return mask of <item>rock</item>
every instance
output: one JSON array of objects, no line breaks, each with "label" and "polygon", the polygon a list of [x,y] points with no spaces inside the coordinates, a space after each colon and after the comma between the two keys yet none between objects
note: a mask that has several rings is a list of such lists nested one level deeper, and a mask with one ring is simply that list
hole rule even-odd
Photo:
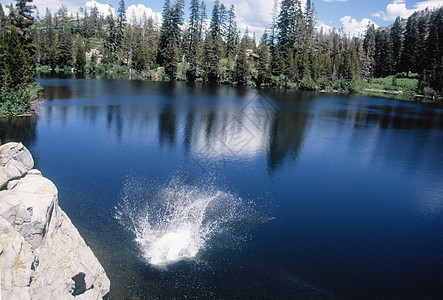
[{"label": "rock", "polygon": [[34,167],[34,162],[32,156],[28,150],[20,143],[9,143],[0,146],[0,188],[3,188],[9,180],[19,178],[25,174]]},{"label": "rock", "polygon": [[0,215],[4,218],[23,236],[25,240],[33,246],[33,248],[38,248],[44,242],[54,209],[57,204],[57,190],[54,184],[49,180],[41,176],[41,172],[29,172],[23,179],[13,181],[10,185],[8,182],[8,188],[11,188],[1,192],[0,211]]},{"label": "rock", "polygon": [[91,250],[84,241],[65,213],[58,208],[56,212],[57,217],[50,225],[47,241],[42,246],[38,251],[39,264],[34,275],[31,285],[33,299],[70,299],[70,297],[82,295],[91,290],[88,294],[92,294],[101,295],[99,299],[109,292],[110,283],[104,270]]},{"label": "rock", "polygon": [[[70,220],[58,205],[57,189],[51,181],[43,177],[40,171],[20,168],[21,175],[10,177],[9,182],[2,184],[8,188],[0,191],[0,295],[7,299],[74,299],[101,299],[108,296],[110,283],[103,268]],[[12,145],[6,144],[1,147],[9,149],[21,148],[16,144]],[[19,161],[12,157],[0,167],[0,172],[10,161]],[[20,153],[26,153],[27,149],[23,147]],[[23,166],[30,166],[28,157],[28,162]]]},{"label": "rock", "polygon": [[29,285],[32,273],[31,265],[34,258],[34,254],[31,245],[25,241],[23,237],[16,231],[8,221],[1,217],[0,218],[0,239],[2,250],[0,257],[1,296],[5,299],[31,299],[30,289]]}]

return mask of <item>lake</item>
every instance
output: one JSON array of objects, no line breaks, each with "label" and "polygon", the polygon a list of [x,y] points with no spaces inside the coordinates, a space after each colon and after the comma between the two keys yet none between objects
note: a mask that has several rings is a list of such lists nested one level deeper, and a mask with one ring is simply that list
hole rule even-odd
[{"label": "lake", "polygon": [[439,107],[367,97],[297,92],[284,90],[243,88],[180,83],[93,79],[63,79],[39,78],[38,82],[44,87],[44,99],[38,117],[0,120],[0,138],[4,141],[22,141],[33,154],[37,168],[59,188],[59,205],[68,215],[104,267],[111,281],[111,298],[116,299],[153,299],[188,298],[221,299],[360,298],[442,298],[443,289],[443,109]]}]

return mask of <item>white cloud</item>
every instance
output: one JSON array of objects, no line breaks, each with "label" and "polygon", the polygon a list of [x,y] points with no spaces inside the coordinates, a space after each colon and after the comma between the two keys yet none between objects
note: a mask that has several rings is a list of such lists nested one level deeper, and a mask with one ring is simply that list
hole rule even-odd
[{"label": "white cloud", "polygon": [[75,14],[82,5],[85,2],[77,0],[73,1],[55,0],[34,0],[32,4],[37,6],[37,8],[41,17],[45,16],[46,10],[47,7],[50,10],[52,14],[56,13],[62,6],[62,5],[66,5],[68,9],[68,13]]},{"label": "white cloud", "polygon": [[393,21],[399,16],[403,18],[407,18],[411,15],[416,11],[424,10],[426,8],[437,8],[443,5],[443,0],[430,0],[419,2],[415,4],[413,9],[408,9],[406,6],[405,0],[394,0],[392,3],[388,4],[385,11],[379,11],[371,15],[382,19],[385,21]]},{"label": "white cloud", "polygon": [[324,0],[322,1],[330,3],[335,2],[346,2],[349,0]]},{"label": "white cloud", "polygon": [[343,32],[347,35],[351,36],[355,36],[364,35],[366,31],[368,25],[373,23],[376,29],[379,26],[370,19],[366,18],[363,18],[360,22],[355,19],[351,18],[351,16],[345,16],[340,19],[342,23]]},{"label": "white cloud", "polygon": [[88,8],[92,8],[96,7],[100,14],[104,15],[105,17],[111,14],[114,16],[116,15],[115,10],[110,4],[102,4],[95,1],[89,1],[84,5]]},{"label": "white cloud", "polygon": [[159,12],[154,12],[151,8],[147,7],[142,4],[138,4],[136,7],[136,5],[132,5],[127,8],[126,15],[127,20],[131,22],[134,16],[135,16],[137,23],[138,21],[139,23],[142,18],[145,13],[147,18],[152,17],[154,21],[158,23],[159,25],[162,21],[162,14]]},{"label": "white cloud", "polygon": [[[265,29],[268,28],[272,21],[272,14],[274,6],[274,0],[222,0],[221,2],[225,5],[228,10],[231,5],[234,5],[235,7],[236,20],[238,28],[241,32],[245,32],[247,27],[250,33],[256,33],[257,40],[259,40]],[[207,6],[207,13],[209,17],[211,16],[212,8],[211,6]],[[307,0],[301,0],[302,7],[303,9]],[[214,0],[209,0],[212,2]],[[282,0],[278,0],[279,2]]]},{"label": "white cloud", "polygon": [[1,2],[0,4],[2,7],[5,14],[6,15],[10,14],[9,13],[9,9],[7,5],[3,5]]},{"label": "white cloud", "polygon": [[[34,0],[33,2],[37,7],[39,11],[40,16],[44,16],[47,7],[50,9],[51,13],[56,13],[60,9],[63,4],[67,5],[69,13],[75,15],[82,5],[89,10],[95,7],[98,9],[99,13],[107,17],[110,13],[114,16],[116,16],[116,11],[114,7],[110,4],[103,4],[99,2],[95,1],[89,1],[85,3],[83,1],[85,0],[73,0],[69,1],[59,0]],[[152,17],[155,22],[161,23],[162,19],[162,14],[159,12],[154,12],[151,8],[147,7],[142,4],[132,5],[127,8],[126,13],[127,20],[130,21],[134,14],[138,23],[142,19],[144,12],[147,17]]]},{"label": "white cloud", "polygon": [[415,4],[415,10],[423,10],[426,8],[438,8],[443,6],[443,1],[441,0],[426,0],[428,1],[419,2]]},{"label": "white cloud", "polygon": [[223,2],[228,9],[233,4],[235,8],[236,19],[239,30],[243,32],[245,31],[247,26],[250,33],[254,32],[258,35],[261,35],[264,31],[265,27],[269,27],[271,20],[272,16],[271,16],[274,4],[274,1],[270,0],[244,0],[240,1],[236,0],[227,0]]},{"label": "white cloud", "polygon": [[318,21],[317,24],[316,28],[319,32],[321,30],[324,32],[322,33],[327,33],[333,30],[333,27],[328,25],[321,21]]}]

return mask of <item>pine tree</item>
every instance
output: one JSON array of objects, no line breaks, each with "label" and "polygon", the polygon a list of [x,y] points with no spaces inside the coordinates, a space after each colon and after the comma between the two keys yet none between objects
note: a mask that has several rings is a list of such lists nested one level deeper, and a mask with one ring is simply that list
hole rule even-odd
[{"label": "pine tree", "polygon": [[124,25],[126,21],[126,9],[124,0],[120,0],[119,3],[117,14],[118,22],[118,29],[121,31],[125,30],[124,29]]},{"label": "pine tree", "polygon": [[71,67],[73,66],[73,40],[71,32],[69,28],[65,27],[64,28],[58,35],[57,48],[57,64],[60,68]]},{"label": "pine tree", "polygon": [[305,11],[306,29],[307,27],[306,33],[308,37],[312,38],[314,34],[315,30],[316,20],[316,14],[315,10],[314,5],[311,0],[307,0],[306,2]]},{"label": "pine tree", "polygon": [[392,49],[392,50],[394,69],[395,73],[400,72],[400,64],[401,54],[403,50],[403,27],[401,23],[401,18],[397,17],[391,29]]},{"label": "pine tree", "polygon": [[198,0],[191,0],[190,7],[189,29],[190,35],[190,41],[194,35],[199,33],[200,12],[200,4]]},{"label": "pine tree", "polygon": [[211,21],[210,26],[210,30],[213,40],[215,40],[221,37],[222,32],[221,23],[222,19],[220,11],[220,1],[216,0],[213,8]]},{"label": "pine tree", "polygon": [[430,85],[433,89],[437,91],[443,96],[443,7],[434,12],[431,16],[429,26],[429,34],[426,41],[426,63],[427,77]]},{"label": "pine tree", "polygon": [[159,32],[151,15],[144,24],[144,48],[146,49],[146,53],[147,65],[150,69],[154,68],[156,65],[156,56],[158,44],[158,38]]},{"label": "pine tree", "polygon": [[81,29],[81,24],[79,12],[77,10],[75,24],[73,28],[74,33],[77,34],[81,34],[82,30]]},{"label": "pine tree", "polygon": [[296,5],[298,3],[300,3],[296,0],[283,0],[281,3],[281,7],[277,25],[279,32],[277,37],[279,45],[282,49],[287,49],[292,47],[295,41],[295,37],[297,21],[297,11],[298,9]]},{"label": "pine tree", "polygon": [[35,73],[35,64],[33,55],[29,50],[28,45],[24,43],[20,32],[16,28],[12,28],[0,34],[0,39],[2,43],[0,50],[0,65],[1,69],[0,76],[0,92],[3,93],[11,89],[15,89],[19,87],[33,82]]},{"label": "pine tree", "polygon": [[17,2],[15,5],[15,7],[11,5],[9,6],[10,12],[10,16],[11,24],[18,29],[19,34],[23,35],[26,30],[34,24],[33,10],[37,7],[32,4],[33,0],[16,0]]},{"label": "pine tree", "polygon": [[[117,41],[119,40],[117,36],[119,31],[117,28],[114,18],[110,13],[106,18],[107,26],[108,30],[107,30],[103,45],[103,63],[113,63],[118,59],[118,55],[121,51],[122,42]],[[121,59],[121,54],[120,57]]]},{"label": "pine tree", "polygon": [[418,19],[417,26],[418,33],[417,48],[417,52],[418,54],[416,58],[415,64],[412,71],[419,73],[423,73],[427,62],[427,53],[426,40],[428,33],[429,13],[423,13],[423,11]]},{"label": "pine tree", "polygon": [[269,36],[268,43],[271,49],[272,50],[275,45],[278,33],[278,20],[280,12],[279,9],[279,0],[274,0],[274,4],[273,9],[271,14],[272,18],[271,24],[270,27],[271,32]]},{"label": "pine tree", "polygon": [[52,22],[52,14],[47,7],[46,13],[41,23],[43,28],[39,31],[38,42],[38,56],[37,60],[44,65],[51,65],[51,60],[54,59],[54,53],[55,35]]},{"label": "pine tree", "polygon": [[205,46],[205,57],[206,63],[205,67],[206,75],[208,82],[213,83],[218,83],[220,74],[219,65],[222,55],[223,44],[222,37],[222,18],[219,0],[216,0],[213,8],[211,21],[209,31],[210,29],[210,36],[206,35]]},{"label": "pine tree", "polygon": [[225,39],[227,38],[227,28],[228,14],[229,16],[228,10],[224,4],[222,2],[219,6],[219,18],[221,34],[222,38]]},{"label": "pine tree", "polygon": [[188,43],[187,54],[186,59],[189,64],[189,68],[186,75],[188,81],[193,82],[196,80],[197,76],[198,58],[201,41],[200,20],[200,4],[198,0],[192,0],[190,6],[190,13],[189,26]]},{"label": "pine tree", "polygon": [[204,69],[205,73],[204,76],[204,80],[212,84],[217,83],[219,80],[220,71],[219,70],[219,65],[221,54],[221,39],[219,38],[216,40],[213,39],[212,34],[207,34],[206,36],[204,48]]},{"label": "pine tree", "polygon": [[400,70],[404,72],[415,71],[416,69],[416,61],[418,60],[419,52],[419,48],[418,44],[419,40],[418,24],[417,17],[417,13],[414,13],[408,18],[404,40],[404,47],[405,51],[402,52]]},{"label": "pine tree", "polygon": [[134,48],[132,60],[132,66],[139,72],[146,68],[146,67],[148,63],[147,57],[148,59],[146,44],[144,43],[144,39],[142,29],[139,25],[134,28]]},{"label": "pine tree", "polygon": [[271,49],[271,54],[270,71],[273,76],[279,76],[283,71],[283,61],[282,54],[280,48],[281,47],[273,47],[275,48]]},{"label": "pine tree", "polygon": [[[34,19],[32,15],[35,6],[31,5],[32,0],[18,0],[15,6],[11,4],[9,7],[10,10],[8,20],[3,14],[1,22],[2,29],[0,32],[3,45],[0,54],[2,62],[0,63],[2,76],[0,74],[1,84],[1,92],[10,89],[14,89],[19,86],[26,85],[33,82],[36,68],[34,58],[36,50],[36,46],[32,42],[32,35],[28,29],[34,24]],[[6,23],[11,26],[6,30]]]},{"label": "pine tree", "polygon": [[247,85],[249,76],[250,75],[248,59],[246,51],[247,51],[247,43],[248,37],[246,32],[239,45],[238,50],[235,67],[235,81],[236,81],[238,85],[243,86]]},{"label": "pine tree", "polygon": [[0,34],[4,32],[4,28],[6,27],[6,19],[5,14],[3,8],[3,7],[0,3]]},{"label": "pine tree", "polygon": [[268,44],[269,37],[268,36],[267,29],[266,29],[263,35],[259,44],[258,50],[259,60],[258,58],[257,71],[257,77],[255,81],[258,88],[259,87],[263,84],[267,84],[269,81],[269,72],[270,54],[270,50]]},{"label": "pine tree", "polygon": [[170,77],[171,80],[175,80],[179,57],[179,44],[181,37],[181,31],[180,26],[183,22],[183,12],[184,0],[178,0],[171,6],[168,0],[165,3],[163,14],[163,22],[160,33],[160,41],[157,60],[159,64],[164,66],[166,74]]},{"label": "pine tree", "polygon": [[[126,18],[126,9],[124,0],[120,0],[119,3],[117,13],[117,24],[115,24],[114,18],[112,15],[108,15],[108,25],[112,25],[112,30],[115,32],[111,32],[111,28],[109,29],[108,34],[108,41],[111,45],[115,45],[115,48],[112,49],[111,61],[113,61],[113,56],[121,62],[119,63],[123,63],[124,54],[127,49],[124,49],[125,34]],[[113,18],[111,21],[109,18]],[[111,36],[112,40],[109,39]]]},{"label": "pine tree", "polygon": [[375,61],[375,68],[374,73],[375,77],[385,77],[393,73],[394,67],[393,48],[393,44],[389,32],[382,30],[377,30],[375,37],[375,49],[376,49],[374,57]]},{"label": "pine tree", "polygon": [[62,27],[66,26],[68,22],[68,9],[66,5],[64,4],[62,4],[62,5],[57,12],[57,18],[59,23],[58,25]]},{"label": "pine tree", "polygon": [[[85,33],[87,37],[96,37],[100,34],[99,25],[100,20],[98,8],[95,6],[93,7],[92,7],[90,12],[89,15],[87,13],[85,9]],[[57,23],[56,22],[56,27],[58,27]]]},{"label": "pine tree", "polygon": [[204,2],[204,0],[202,0],[201,4],[200,5],[200,35],[203,36],[204,31],[205,33],[206,28],[204,28],[205,23],[207,15],[206,14],[206,6]]},{"label": "pine tree", "polygon": [[235,9],[234,5],[231,5],[228,12],[227,28],[226,49],[227,53],[227,57],[228,57],[232,58],[235,54],[238,41],[238,31],[236,22]]},{"label": "pine tree", "polygon": [[74,46],[75,48],[75,60],[74,67],[77,73],[83,73],[85,72],[86,60],[86,50],[85,45],[83,39],[79,34],[76,35]]},{"label": "pine tree", "polygon": [[128,22],[125,26],[125,33],[124,37],[123,44],[120,48],[118,60],[119,60],[121,65],[131,65],[133,60],[136,47],[137,27],[132,25]]},{"label": "pine tree", "polygon": [[376,44],[375,40],[376,38],[375,27],[373,23],[368,25],[363,42],[363,48],[365,52],[366,56],[365,64],[363,67],[364,78],[369,78],[373,77],[374,70],[375,64],[375,58]]},{"label": "pine tree", "polygon": [[44,42],[45,46],[44,49],[47,54],[43,63],[51,65],[52,70],[55,70],[57,63],[57,45],[56,41],[57,39],[55,31],[53,27],[54,27],[52,15],[49,9],[47,9],[46,14],[44,18]]},{"label": "pine tree", "polygon": [[160,34],[159,47],[157,57],[157,63],[162,66],[165,62],[166,58],[165,52],[167,47],[169,44],[169,39],[171,39],[172,26],[171,21],[171,16],[170,18],[172,8],[169,0],[165,0],[162,16],[163,20],[162,25],[160,30]]}]

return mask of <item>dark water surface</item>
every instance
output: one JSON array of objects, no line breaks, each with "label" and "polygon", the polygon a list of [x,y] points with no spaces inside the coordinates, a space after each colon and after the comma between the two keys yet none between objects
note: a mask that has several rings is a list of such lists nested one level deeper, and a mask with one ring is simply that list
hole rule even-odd
[{"label": "dark water surface", "polygon": [[[45,100],[38,118],[2,119],[0,123],[0,138],[4,141],[22,141],[34,155],[37,168],[58,186],[60,205],[69,216],[104,267],[110,279],[112,299],[193,298],[213,299],[346,298],[422,298],[435,299],[443,297],[443,112],[442,108],[375,98],[351,97],[277,90],[258,91],[254,89],[117,80],[71,79],[38,79],[45,90]],[[154,197],[161,207],[162,196],[172,194],[175,200],[223,196],[230,204],[225,208],[221,200],[203,215],[206,223],[219,222],[220,226],[200,245],[194,258],[159,267],[149,263],[129,223],[141,217],[137,213],[143,202]],[[145,218],[154,218],[156,224],[162,221],[152,213]],[[115,218],[123,209],[127,219]],[[172,177],[174,187],[168,189]]]}]

